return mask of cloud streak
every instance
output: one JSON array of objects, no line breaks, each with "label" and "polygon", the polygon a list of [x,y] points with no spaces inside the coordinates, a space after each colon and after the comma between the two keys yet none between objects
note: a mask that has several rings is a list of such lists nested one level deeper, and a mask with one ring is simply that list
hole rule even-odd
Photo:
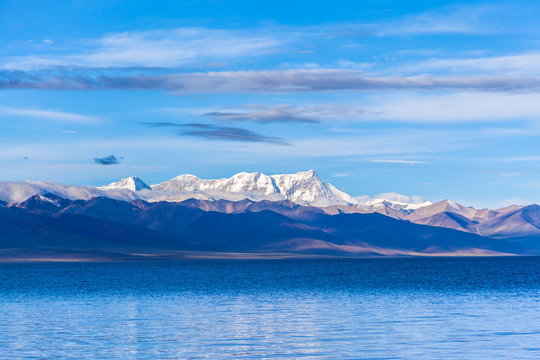
[{"label": "cloud streak", "polygon": [[413,71],[441,71],[456,73],[469,73],[503,74],[509,76],[536,76],[540,74],[540,52],[531,52],[529,53],[517,54],[498,56],[466,58],[435,58],[419,62],[416,64],[403,67],[404,70]]},{"label": "cloud streak", "polygon": [[266,136],[243,128],[219,126],[210,124],[194,123],[181,124],[169,122],[150,122],[144,124],[150,127],[172,127],[181,128],[177,135],[182,136],[198,137],[210,140],[238,141],[243,142],[258,142],[282,145],[291,145],[279,137]]},{"label": "cloud streak", "polygon": [[[27,70],[54,67],[123,68],[129,67],[172,68],[183,66],[199,66],[226,60],[241,60],[284,50],[297,51],[304,46],[330,39],[339,44],[349,42],[351,37],[365,37],[452,34],[483,34],[503,31],[509,28],[515,30],[530,25],[537,31],[536,23],[513,25],[509,23],[502,27],[500,16],[518,17],[523,6],[489,5],[449,6],[416,14],[406,14],[394,19],[385,18],[368,22],[356,22],[303,26],[291,26],[269,25],[249,28],[225,29],[198,27],[186,27],[120,32],[67,44],[58,44],[49,39],[42,40],[47,46],[49,53],[13,56],[4,60],[0,67],[12,70]],[[524,11],[537,12],[538,6],[532,6]]]},{"label": "cloud streak", "polygon": [[[333,123],[342,127],[332,128],[336,132],[359,132],[359,128],[348,128],[347,124],[374,123],[414,123],[418,124],[453,123],[481,123],[485,124],[516,121],[537,123],[540,119],[540,93],[479,92],[431,93],[410,91],[406,93],[402,92],[364,95],[361,102],[351,99],[325,103],[320,101],[311,105],[304,100],[301,106],[289,104],[275,105],[267,105],[255,104],[240,106],[236,108],[223,108],[208,112],[208,108],[183,108],[167,109],[176,115],[189,116],[196,114],[208,115],[220,121],[240,121],[264,124],[278,121],[291,123],[302,122]],[[506,128],[502,130],[507,135],[516,131],[522,131],[523,136],[528,133],[521,130]],[[278,117],[285,112],[283,118]],[[498,131],[496,127],[492,131]]]},{"label": "cloud streak", "polygon": [[316,123],[320,121],[311,117],[310,114],[302,113],[301,109],[291,105],[284,104],[275,106],[251,105],[246,108],[241,110],[219,111],[209,112],[205,114],[219,120],[230,121],[243,121],[259,123]]},{"label": "cloud streak", "polygon": [[26,70],[53,67],[77,67],[100,68],[123,67],[176,67],[205,62],[242,57],[251,57],[267,53],[272,51],[285,41],[279,40],[263,31],[253,32],[246,30],[227,30],[192,27],[184,28],[126,32],[107,35],[101,38],[86,41],[87,48],[76,50],[72,53],[64,54],[54,54],[22,56],[13,57],[3,64],[3,69],[20,70]]},{"label": "cloud streak", "polygon": [[381,159],[377,160],[371,160],[372,163],[385,163],[394,164],[409,165],[413,166],[414,165],[423,164],[427,164],[427,162],[421,161],[402,160],[390,159]]},{"label": "cloud streak", "polygon": [[77,123],[92,123],[102,120],[98,117],[66,112],[38,109],[17,108],[5,107],[0,106],[0,112],[7,115],[11,115],[23,117],[40,118],[47,119],[64,122]]},{"label": "cloud streak", "polygon": [[429,34],[486,34],[501,31],[491,26],[486,26],[486,23],[491,21],[502,13],[508,12],[511,8],[507,6],[489,4],[487,5],[465,5],[457,6],[453,5],[417,14],[410,15],[394,21],[379,23],[377,27],[382,34],[403,36]]},{"label": "cloud streak", "polygon": [[73,76],[53,75],[49,76],[35,75],[22,72],[0,72],[0,88],[7,89],[89,90],[152,90],[159,89],[172,91],[179,94],[200,93],[305,92],[330,91],[397,90],[451,90],[494,91],[498,92],[517,91],[540,92],[540,77],[482,75],[484,76],[439,76],[423,75],[406,77],[396,76],[376,76],[353,70],[339,69],[291,69],[289,70],[272,70],[232,71],[197,73],[178,73],[162,75],[118,76]]}]

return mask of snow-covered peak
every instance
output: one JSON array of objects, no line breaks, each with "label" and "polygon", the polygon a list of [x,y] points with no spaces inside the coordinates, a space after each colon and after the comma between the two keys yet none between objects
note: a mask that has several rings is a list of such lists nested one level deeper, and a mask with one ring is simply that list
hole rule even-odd
[{"label": "snow-covered peak", "polygon": [[432,202],[428,201],[425,201],[421,203],[409,203],[397,201],[394,201],[386,199],[374,199],[366,202],[361,205],[370,208],[377,209],[387,207],[397,210],[415,210],[427,206],[432,205]]},{"label": "snow-covered peak", "polygon": [[356,204],[354,198],[330,185],[323,182],[313,170],[293,174],[267,175],[259,172],[240,172],[228,178],[216,179],[201,179],[192,175],[181,175],[163,183],[152,185],[152,190],[159,192],[183,192],[206,193],[215,198],[225,198],[225,199],[242,197],[257,200],[269,199],[274,200],[290,200],[297,203],[319,206],[325,206],[339,204]]},{"label": "snow-covered peak", "polygon": [[105,186],[99,187],[99,189],[104,190],[127,190],[134,191],[147,190],[152,189],[146,183],[136,176],[130,176],[132,177],[125,178],[117,182],[114,182],[110,184]]},{"label": "snow-covered peak", "polygon": [[382,193],[384,194],[379,194],[372,197],[366,196],[362,196],[354,198],[359,202],[361,207],[373,210],[380,210],[386,207],[396,210],[403,210],[412,211],[431,205],[433,203],[418,196],[408,196],[396,193]]},{"label": "snow-covered peak", "polygon": [[327,206],[341,204],[355,204],[354,199],[347,194],[339,190],[330,184],[324,183],[313,170],[303,172],[298,172],[295,174],[289,174],[273,175],[272,177],[280,191],[285,197],[285,198],[294,202],[319,206]]},{"label": "snow-covered peak", "polygon": [[417,196],[410,197],[394,193],[380,194],[372,197],[368,196],[353,197],[328,183],[323,182],[313,170],[289,174],[268,175],[258,172],[240,172],[228,178],[214,179],[201,179],[194,175],[184,174],[167,181],[149,186],[136,176],[129,177],[102,187],[78,186],[39,182],[22,182],[16,183],[0,182],[0,200],[12,202],[17,201],[22,201],[36,194],[44,195],[49,193],[68,199],[88,199],[92,197],[101,196],[122,200],[140,199],[150,201],[182,201],[188,199],[219,200],[239,201],[247,198],[253,201],[267,200],[272,201],[287,200],[303,205],[322,207],[338,205],[358,207],[366,211],[379,211],[386,208],[410,212],[432,204]]},{"label": "snow-covered peak", "polygon": [[450,200],[446,200],[446,204],[452,208],[458,210],[460,210],[463,206],[460,205],[455,202],[456,201]]}]

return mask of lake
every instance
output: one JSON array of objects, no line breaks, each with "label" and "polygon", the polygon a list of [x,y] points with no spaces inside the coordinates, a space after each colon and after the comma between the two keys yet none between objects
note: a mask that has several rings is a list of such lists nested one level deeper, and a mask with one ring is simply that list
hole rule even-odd
[{"label": "lake", "polygon": [[501,257],[497,258],[402,258],[279,260],[192,260],[169,262],[0,264],[0,359],[53,359],[57,358],[128,359],[205,359],[236,358],[365,359],[540,359],[540,257]]}]

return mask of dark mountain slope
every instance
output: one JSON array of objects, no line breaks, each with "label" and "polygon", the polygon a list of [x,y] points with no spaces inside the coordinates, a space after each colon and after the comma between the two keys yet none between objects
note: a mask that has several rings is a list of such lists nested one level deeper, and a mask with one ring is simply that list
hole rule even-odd
[{"label": "dark mountain slope", "polygon": [[[98,197],[86,201],[80,200],[72,201],[50,196],[36,196],[18,204],[10,204],[0,208],[0,253],[22,248],[34,254],[40,251],[106,251],[124,254],[145,253],[161,253],[185,251],[236,252],[282,252],[312,254],[390,254],[467,252],[472,254],[484,251],[533,254],[540,251],[533,237],[519,240],[507,239],[494,239],[441,227],[420,225],[376,213],[328,215],[319,209],[297,205],[289,202],[252,202],[218,203],[214,209],[230,210],[230,213],[208,210],[211,206],[203,202],[204,211],[197,207],[198,201],[176,203],[166,202],[149,203],[140,200],[127,202]],[[445,221],[454,221],[456,226],[467,227],[474,224],[462,215],[441,213]],[[515,213],[508,216],[528,216],[528,224],[538,221],[539,209],[531,208],[527,212]]]},{"label": "dark mountain slope", "polygon": [[509,252],[513,250],[507,242],[499,240],[488,238],[451,229],[421,225],[395,219],[376,213],[369,214],[343,214],[335,216],[320,216],[310,223],[344,240],[345,244],[352,244],[364,242],[385,248],[406,249],[417,251],[422,251],[429,248],[452,251],[459,249],[473,248],[488,249],[496,251]]}]

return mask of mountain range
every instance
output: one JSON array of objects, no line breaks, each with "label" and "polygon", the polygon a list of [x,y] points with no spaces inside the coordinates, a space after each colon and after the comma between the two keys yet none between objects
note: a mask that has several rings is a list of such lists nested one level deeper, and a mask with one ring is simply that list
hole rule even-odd
[{"label": "mountain range", "polygon": [[372,210],[381,209],[386,205],[397,209],[412,210],[432,203],[416,196],[410,197],[392,193],[372,197],[364,196],[354,197],[336,188],[331,184],[323,182],[313,170],[293,174],[267,175],[258,172],[252,173],[238,173],[229,178],[217,179],[200,179],[194,175],[184,174],[167,181],[157,184],[149,185],[135,175],[101,187],[68,185],[42,181],[0,182],[0,200],[11,202],[20,202],[33,195],[50,193],[68,199],[88,199],[99,196],[128,201],[136,199],[151,201],[181,201],[192,198],[204,200],[226,200],[235,201],[246,199],[257,201],[264,200],[276,201],[281,200],[289,200],[301,205],[306,205],[319,207],[338,206],[355,206],[364,210]]},{"label": "mountain range", "polygon": [[239,173],[230,178],[213,180],[200,179],[192,175],[182,175],[159,184],[149,185],[137,177],[130,177],[102,187],[77,186],[43,182],[0,182],[0,260],[21,259],[55,259],[64,258],[93,259],[176,258],[200,256],[279,256],[484,255],[524,254],[540,256],[540,209],[539,205],[513,206],[495,210],[469,208],[448,200],[432,203],[417,197],[412,198],[396,194],[386,194],[377,198],[353,197],[324,182],[312,170],[295,174],[269,176],[259,173]]}]

